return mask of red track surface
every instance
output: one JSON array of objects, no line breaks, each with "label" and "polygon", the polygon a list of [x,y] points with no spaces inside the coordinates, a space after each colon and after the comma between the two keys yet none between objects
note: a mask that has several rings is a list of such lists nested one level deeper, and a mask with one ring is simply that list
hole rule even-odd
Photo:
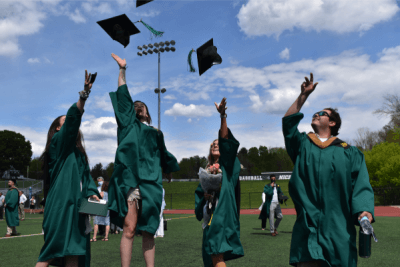
[{"label": "red track surface", "polygon": [[[378,206],[380,207],[375,207],[375,216],[400,217],[400,208],[396,207],[386,206]],[[165,215],[166,214],[189,214],[194,215],[194,210],[164,210]],[[258,214],[261,212],[257,209],[242,209],[240,214]],[[296,214],[295,209],[282,209],[283,216],[284,215],[294,215]]]}]

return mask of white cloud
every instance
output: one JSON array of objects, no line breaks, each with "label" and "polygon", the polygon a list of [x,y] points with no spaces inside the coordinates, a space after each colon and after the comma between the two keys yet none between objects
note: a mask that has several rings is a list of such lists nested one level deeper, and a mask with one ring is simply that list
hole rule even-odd
[{"label": "white cloud", "polygon": [[174,116],[198,117],[209,117],[213,115],[214,110],[212,106],[198,105],[191,104],[187,106],[180,103],[175,103],[171,109],[165,111],[164,113],[165,115]]},{"label": "white cloud", "polygon": [[84,11],[92,15],[97,14],[109,14],[113,12],[113,10],[110,5],[109,3],[100,3],[100,4],[96,6],[94,2],[98,2],[96,1],[89,1],[91,2],[86,2],[82,3],[82,7]]},{"label": "white cloud", "polygon": [[168,100],[172,100],[176,99],[176,97],[172,95],[167,95],[163,98]]},{"label": "white cloud", "polygon": [[[376,108],[379,103],[375,100],[380,98],[383,93],[397,93],[398,84],[400,84],[400,77],[397,72],[400,67],[400,46],[385,49],[380,53],[377,61],[372,62],[367,54],[360,55],[355,51],[346,51],[336,56],[320,58],[315,60],[304,59],[296,62],[269,65],[261,69],[241,67],[230,67],[217,70],[214,74],[227,86],[240,89],[247,93],[247,97],[251,100],[253,112],[264,112],[284,114],[290,105],[300,93],[300,86],[310,69],[314,74],[314,81],[319,83],[316,89],[306,102],[305,107],[316,104],[321,105],[359,105],[368,104]],[[391,77],[391,79],[379,79],[379,90],[376,89],[376,77]]]},{"label": "white cloud", "polygon": [[142,17],[154,17],[159,15],[160,13],[160,11],[150,10],[151,11],[143,12],[134,12],[134,15],[141,18]]},{"label": "white cloud", "polygon": [[12,56],[10,57],[18,56],[22,52],[18,44],[18,38],[21,36],[31,35],[37,33],[43,26],[42,21],[47,17],[40,7],[40,3],[29,1],[16,0],[14,1],[0,1],[0,56]]},{"label": "white cloud", "polygon": [[290,52],[288,48],[285,48],[284,50],[279,53],[280,58],[283,59],[284,59],[288,60],[290,56]]},{"label": "white cloud", "polygon": [[31,64],[40,63],[40,62],[39,58],[30,58],[26,61]]},{"label": "white cloud", "polygon": [[74,13],[68,12],[68,17],[73,21],[76,23],[85,23],[86,21],[85,16],[84,18],[82,14],[81,14],[79,9],[75,9]]},{"label": "white cloud", "polygon": [[230,93],[231,93],[235,90],[232,88],[221,88],[220,91],[226,91]]},{"label": "white cloud", "polygon": [[274,35],[278,38],[281,33],[286,30],[292,30],[296,27],[305,31],[315,31],[319,32],[323,30],[332,31],[340,34],[352,32],[363,32],[368,30],[378,23],[389,20],[398,12],[399,8],[395,0],[366,1],[330,0],[249,0],[248,3],[242,6],[238,14],[238,25],[245,34],[249,36],[270,36]]},{"label": "white cloud", "polygon": [[190,119],[189,117],[188,122],[191,123],[192,121],[191,117]]},{"label": "white cloud", "polygon": [[110,97],[108,93],[107,93],[102,96],[95,95],[93,96],[94,100],[92,104],[93,106],[94,104],[94,108],[98,108],[103,110],[113,112],[113,109]]}]

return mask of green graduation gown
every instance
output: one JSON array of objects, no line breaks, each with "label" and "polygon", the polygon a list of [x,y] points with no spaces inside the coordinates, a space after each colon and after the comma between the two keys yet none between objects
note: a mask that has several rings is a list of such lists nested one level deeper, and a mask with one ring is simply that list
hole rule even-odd
[{"label": "green graduation gown", "polygon": [[[259,219],[269,219],[270,207],[272,201],[273,195],[273,188],[269,185],[271,184],[267,184],[264,188],[264,192],[266,196],[266,198],[259,216]],[[277,193],[278,195],[283,192],[282,191],[279,185],[277,183]],[[278,213],[277,215],[276,211],[274,217],[277,218]]]},{"label": "green graduation gown", "polygon": [[6,206],[5,210],[6,222],[9,227],[19,226],[19,213],[18,215],[19,196],[18,189],[14,188],[10,188],[12,189],[9,189],[5,197],[5,202]]},{"label": "green graduation gown", "polygon": [[124,223],[124,219],[128,211],[127,200],[127,194],[130,188],[139,187],[142,200],[142,206],[141,215],[138,219],[137,227],[137,231],[145,231],[154,235],[159,226],[162,198],[162,172],[167,173],[179,171],[179,166],[175,157],[170,153],[166,149],[162,132],[139,121],[136,117],[134,105],[126,85],[121,85],[116,92],[111,92],[110,95],[118,127],[118,147],[116,152],[113,175],[110,180],[109,191],[109,206],[111,222],[122,228]]},{"label": "green graduation gown", "polygon": [[[217,207],[213,211],[212,217],[210,223],[203,231],[202,251],[204,267],[213,267],[211,255],[224,253],[224,260],[226,261],[238,258],[244,256],[243,248],[240,239],[240,226],[238,201],[240,204],[240,192],[238,192],[239,184],[239,175],[241,168],[239,160],[236,156],[239,147],[239,143],[234,137],[228,128],[228,139],[219,137],[219,142],[220,156],[219,161],[222,172],[222,184]],[[195,192],[195,211],[196,217],[200,222],[203,218],[203,208],[206,202],[200,183]]]},{"label": "green graduation gown", "polygon": [[88,198],[93,195],[97,195],[100,199],[100,195],[90,174],[89,166],[86,162],[83,154],[76,146],[76,140],[81,122],[82,114],[75,103],[68,110],[64,124],[58,132],[52,138],[48,154],[49,158],[49,166],[50,187],[47,196],[43,222],[44,238],[45,242],[41,250],[38,262],[56,259],[50,264],[57,266],[64,266],[65,262],[65,256],[75,255],[79,255],[79,266],[86,267],[90,266],[90,234],[85,234],[86,227],[85,222],[85,215],[79,213],[80,203],[82,197]]},{"label": "green graduation gown", "polygon": [[300,133],[297,128],[303,116],[300,112],[283,118],[283,132],[285,140],[286,149],[294,164],[294,168],[289,184],[289,192],[295,205],[297,217],[293,230],[290,254],[290,264],[295,266],[297,262],[320,260],[324,261],[324,266],[353,267],[357,266],[356,230],[355,225],[359,225],[357,218],[360,212],[367,211],[374,215],[374,194],[370,184],[364,156],[356,147],[350,146],[338,139],[332,138],[323,143],[313,134]]}]

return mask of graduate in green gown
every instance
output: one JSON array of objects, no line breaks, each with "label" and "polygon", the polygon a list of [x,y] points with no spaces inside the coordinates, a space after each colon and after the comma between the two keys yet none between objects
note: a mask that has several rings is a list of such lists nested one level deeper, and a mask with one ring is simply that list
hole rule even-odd
[{"label": "graduate in green gown", "polygon": [[5,208],[5,212],[7,227],[7,232],[6,237],[10,237],[11,235],[15,235],[17,234],[16,230],[16,226],[19,226],[19,217],[18,213],[19,197],[19,192],[16,186],[16,179],[12,179],[8,181],[9,189],[6,195],[4,200]]},{"label": "graduate in green gown", "polygon": [[[240,210],[240,189],[239,174],[241,169],[241,165],[236,155],[240,144],[234,137],[231,132],[227,127],[225,110],[226,100],[224,97],[219,106],[215,103],[218,111],[221,115],[221,127],[219,133],[219,138],[212,143],[210,149],[209,163],[207,167],[209,167],[212,173],[216,173],[216,168],[220,167],[222,171],[222,181],[221,190],[214,196],[218,198],[218,205],[212,207],[212,212],[210,221],[203,230],[202,254],[204,266],[209,267],[215,266],[222,267],[226,266],[225,261],[232,260],[244,256],[244,252],[240,239],[240,224],[239,220]],[[206,201],[210,199],[211,195],[203,191],[200,183],[195,192],[195,211],[196,217],[200,222],[203,218]],[[218,162],[219,166],[214,163]]]},{"label": "graduate in green gown", "polygon": [[289,184],[289,193],[295,205],[297,217],[293,230],[290,253],[290,264],[294,266],[318,266],[355,267],[357,263],[356,232],[355,225],[359,225],[359,221],[363,216],[367,216],[371,223],[374,222],[374,195],[370,182],[363,153],[357,148],[349,145],[337,138],[341,122],[340,116],[334,109],[328,108],[314,114],[311,124],[315,132],[307,134],[298,132],[298,126],[303,116],[299,111],[310,94],[315,90],[317,83],[313,84],[313,76],[311,73],[310,80],[306,77],[301,87],[301,92],[298,98],[286,113],[282,123],[286,149],[294,164],[294,168]]},{"label": "graduate in green gown", "polygon": [[110,180],[109,191],[109,206],[111,223],[124,228],[120,246],[121,252],[121,263],[122,267],[130,266],[132,251],[132,246],[135,233],[140,231],[143,236],[142,248],[147,267],[154,266],[155,247],[154,240],[154,235],[159,225],[162,200],[162,172],[166,173],[170,182],[173,172],[179,171],[179,166],[175,157],[167,151],[162,132],[150,126],[151,118],[146,105],[139,101],[133,102],[129,93],[125,79],[126,61],[113,54],[112,55],[120,67],[118,90],[110,93],[112,103],[118,127],[118,147],[116,152],[113,175]]},{"label": "graduate in green gown", "polygon": [[[262,198],[264,203],[260,207],[261,211],[259,217],[260,220],[262,220],[262,230],[265,230],[266,226],[266,220],[269,219],[270,221],[270,227],[271,235],[274,236],[278,235],[277,229],[283,217],[279,203],[282,204],[283,204],[283,200],[280,199],[279,196],[284,196],[280,186],[276,182],[276,177],[274,174],[270,174],[271,183],[264,186],[263,194]],[[273,201],[274,192],[276,188],[276,200],[280,203]],[[271,203],[273,204],[272,208],[273,216],[271,216]],[[277,219],[274,224],[274,218]]]},{"label": "graduate in green gown", "polygon": [[79,129],[85,103],[92,87],[91,76],[85,70],[85,82],[84,91],[80,91],[80,100],[71,106],[66,116],[60,116],[54,120],[49,129],[45,150],[42,156],[46,170],[45,177],[45,183],[49,185],[45,193],[46,207],[43,220],[44,242],[36,267],[52,265],[57,266],[69,266],[90,267],[90,233],[91,229],[87,215],[79,213],[81,198],[91,198],[99,200],[100,195],[90,173],[87,155],[82,142],[83,136]]}]

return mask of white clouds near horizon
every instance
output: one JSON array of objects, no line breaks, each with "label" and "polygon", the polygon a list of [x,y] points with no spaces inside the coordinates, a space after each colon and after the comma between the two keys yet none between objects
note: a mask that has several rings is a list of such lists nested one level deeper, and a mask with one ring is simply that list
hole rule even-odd
[{"label": "white clouds near horizon", "polygon": [[[201,105],[197,105],[191,104],[186,106],[186,105],[179,103],[175,103],[171,109],[165,111],[164,114],[170,116],[183,116],[192,118],[195,117],[209,117],[213,115],[213,111],[214,111],[212,106]],[[187,122],[191,122],[191,119],[190,121]]]},{"label": "white clouds near horizon", "polygon": [[280,58],[283,59],[289,60],[290,56],[290,50],[287,48],[284,49],[284,50],[279,53]]},{"label": "white clouds near horizon", "polygon": [[296,28],[306,31],[331,31],[340,34],[352,32],[365,32],[372,28],[375,24],[388,21],[400,10],[395,0],[366,1],[358,1],[338,0],[334,1],[328,0],[272,0],[268,1],[262,0],[249,0],[246,4],[242,6],[237,16],[240,29],[248,36],[262,36],[262,35],[279,37],[286,30],[292,30]]}]

